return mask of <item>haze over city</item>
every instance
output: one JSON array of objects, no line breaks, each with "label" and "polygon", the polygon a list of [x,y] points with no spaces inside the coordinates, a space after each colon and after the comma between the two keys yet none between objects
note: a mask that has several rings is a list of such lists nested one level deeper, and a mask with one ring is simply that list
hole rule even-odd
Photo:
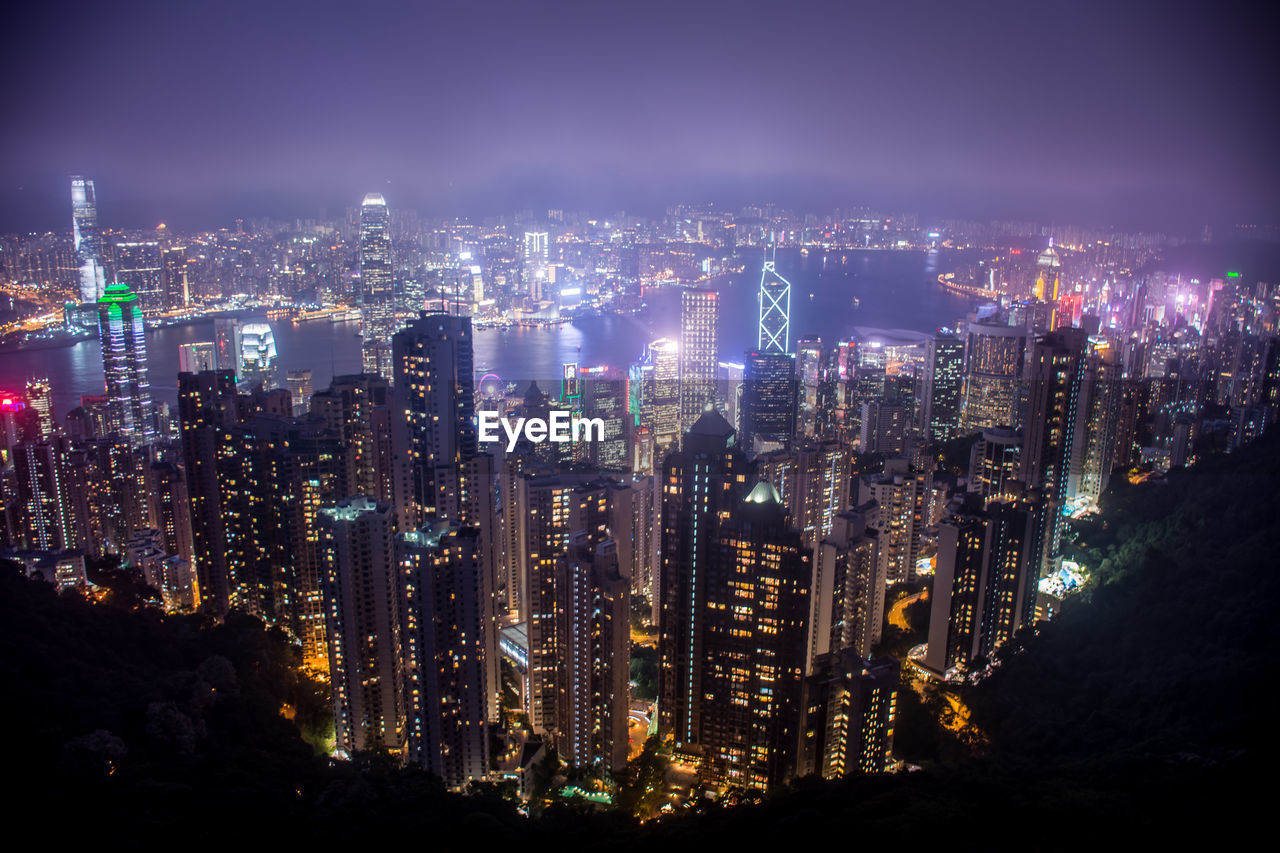
[{"label": "haze over city", "polygon": [[12,12],[0,65],[10,92],[7,135],[0,149],[0,229],[45,230],[63,226],[62,187],[68,172],[93,173],[105,198],[103,219],[120,228],[169,223],[207,228],[243,215],[307,216],[340,210],[372,187],[429,215],[488,214],[534,205],[655,213],[676,200],[769,201],[812,210],[860,202],[952,216],[1031,218],[1162,229],[1276,219],[1277,164],[1267,145],[1276,125],[1269,103],[1277,79],[1264,34],[1244,4],[1132,4],[756,3],[322,3],[229,2],[27,5]]}]

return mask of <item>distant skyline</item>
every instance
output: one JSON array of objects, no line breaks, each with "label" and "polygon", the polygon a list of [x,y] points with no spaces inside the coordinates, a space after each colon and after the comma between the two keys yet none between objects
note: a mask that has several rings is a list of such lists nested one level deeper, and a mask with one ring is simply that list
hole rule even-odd
[{"label": "distant skyline", "polygon": [[237,2],[70,4],[15,9],[0,54],[9,130],[0,144],[0,231],[70,230],[69,175],[79,172],[96,180],[102,227],[213,227],[239,217],[338,215],[372,191],[428,215],[499,213],[520,208],[624,209],[650,215],[681,201],[764,202],[808,210],[863,203],[939,216],[1015,218],[1190,231],[1205,223],[1280,222],[1280,165],[1272,152],[1276,82],[1266,28],[1243,5],[1064,3],[532,3],[404,4],[333,2],[252,4]]}]

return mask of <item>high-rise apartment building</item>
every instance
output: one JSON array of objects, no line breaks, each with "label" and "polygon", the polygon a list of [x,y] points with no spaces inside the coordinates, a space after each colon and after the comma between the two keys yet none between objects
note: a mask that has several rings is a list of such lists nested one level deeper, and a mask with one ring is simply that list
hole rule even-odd
[{"label": "high-rise apartment building", "polygon": [[812,556],[798,532],[791,529],[785,508],[772,486],[762,481],[741,501],[731,506],[710,544],[705,575],[699,579],[706,587],[706,610],[701,627],[699,747],[703,778],[713,783],[765,790],[797,776],[799,744],[803,723],[803,678],[807,662]]},{"label": "high-rise apartment building", "polygon": [[401,632],[408,759],[441,778],[448,789],[460,790],[471,780],[485,779],[489,770],[489,705],[494,699],[487,690],[487,634],[495,629],[489,617],[488,591],[479,529],[440,522],[402,534],[395,539],[401,578]]},{"label": "high-rise apartment building", "polygon": [[397,756],[404,753],[407,741],[404,684],[404,657],[400,625],[399,569],[396,558],[394,510],[388,505],[355,496],[319,513],[323,560],[323,595],[327,626],[329,667],[337,751],[348,755],[360,751],[386,751]]}]

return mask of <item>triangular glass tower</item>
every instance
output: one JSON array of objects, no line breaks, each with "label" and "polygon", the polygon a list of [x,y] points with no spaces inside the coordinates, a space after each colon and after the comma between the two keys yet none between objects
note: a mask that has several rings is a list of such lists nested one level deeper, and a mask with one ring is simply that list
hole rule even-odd
[{"label": "triangular glass tower", "polygon": [[758,351],[765,353],[787,353],[789,349],[790,282],[777,273],[775,266],[774,251],[771,247],[765,257],[759,289]]}]

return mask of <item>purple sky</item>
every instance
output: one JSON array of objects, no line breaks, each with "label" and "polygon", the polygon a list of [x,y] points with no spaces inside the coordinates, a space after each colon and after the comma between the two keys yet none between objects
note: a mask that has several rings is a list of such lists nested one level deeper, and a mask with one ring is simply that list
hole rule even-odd
[{"label": "purple sky", "polygon": [[372,189],[430,214],[583,205],[651,211],[681,200],[769,200],[808,208],[862,202],[954,215],[1009,216],[1161,226],[1280,218],[1280,169],[1274,152],[1276,73],[1264,21],[1225,4],[906,2],[537,2],[412,3],[212,2],[22,4],[9,12],[0,47],[6,131],[0,144],[0,231],[69,227],[68,173],[83,172],[96,180],[105,225],[212,225],[238,215],[313,216],[322,205],[334,213]]}]

